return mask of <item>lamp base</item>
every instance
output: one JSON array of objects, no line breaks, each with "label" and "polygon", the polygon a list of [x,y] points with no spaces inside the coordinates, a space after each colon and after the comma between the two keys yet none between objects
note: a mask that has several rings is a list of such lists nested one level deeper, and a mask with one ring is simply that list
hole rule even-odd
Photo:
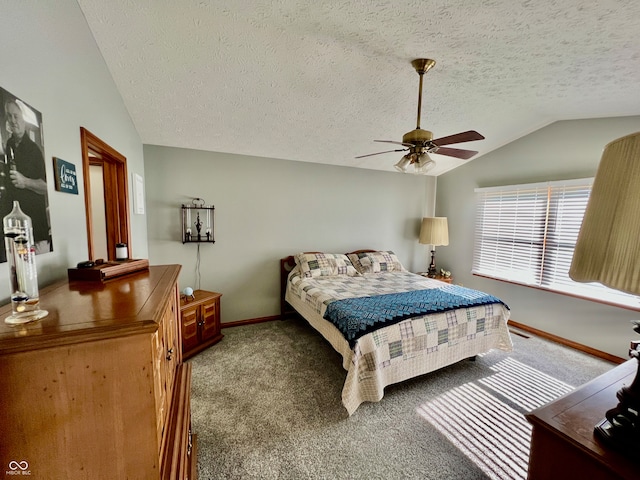
[{"label": "lamp base", "polygon": [[594,427],[594,433],[608,445],[624,454],[637,458],[640,452],[640,358],[637,350],[633,349],[629,352],[637,359],[638,369],[631,385],[623,387],[617,392],[618,405],[614,408],[607,411],[603,420]]},{"label": "lamp base", "polygon": [[37,320],[41,319],[48,315],[48,310],[36,310],[26,312],[15,313],[5,318],[4,320],[6,324],[14,325],[18,325],[28,323]]},{"label": "lamp base", "polygon": [[435,249],[431,251],[431,263],[430,263],[427,275],[430,278],[436,278],[437,274],[436,266],[435,261]]},{"label": "lamp base", "polygon": [[626,455],[636,459],[640,450],[640,437],[636,436],[634,437],[631,433],[611,422],[605,418],[595,426],[594,433],[608,445]]}]

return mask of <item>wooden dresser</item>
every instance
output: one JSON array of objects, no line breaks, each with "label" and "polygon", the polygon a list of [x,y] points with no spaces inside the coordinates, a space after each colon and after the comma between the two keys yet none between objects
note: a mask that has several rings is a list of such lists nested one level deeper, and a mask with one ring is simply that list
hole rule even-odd
[{"label": "wooden dresser", "polygon": [[594,434],[594,426],[602,420],[607,410],[617,405],[616,393],[622,386],[631,384],[637,369],[637,360],[631,359],[572,392],[526,415],[533,427],[528,476],[529,480],[536,480],[582,478],[591,480],[600,479],[640,479],[640,456],[632,459],[602,443]]},{"label": "wooden dresser", "polygon": [[191,436],[190,415],[191,365],[182,363],[178,309],[179,297],[177,283],[180,265],[151,266],[147,271],[107,281],[62,281],[41,290],[40,305],[50,313],[42,320],[21,326],[7,326],[3,320],[11,311],[10,304],[0,309],[0,460],[2,470],[27,470],[32,478],[97,479],[102,478],[157,479],[178,479],[195,478],[195,436]]},{"label": "wooden dresser", "polygon": [[193,298],[182,296],[180,302],[180,319],[182,334],[182,349],[183,359],[185,360],[216,343],[222,339],[220,317],[220,298],[223,294],[202,290],[195,290],[193,293]]}]

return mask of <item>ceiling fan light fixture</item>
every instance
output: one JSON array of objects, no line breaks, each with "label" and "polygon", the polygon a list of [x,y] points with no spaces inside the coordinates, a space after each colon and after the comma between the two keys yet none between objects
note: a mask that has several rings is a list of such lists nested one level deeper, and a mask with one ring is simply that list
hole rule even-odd
[{"label": "ceiling fan light fixture", "polygon": [[411,155],[413,154],[405,154],[398,163],[394,165],[394,168],[399,171],[406,174],[408,166],[410,165],[412,160]]},{"label": "ceiling fan light fixture", "polygon": [[435,161],[425,152],[418,154],[416,160],[414,164],[415,168],[415,173],[424,174],[428,171],[435,166]]}]

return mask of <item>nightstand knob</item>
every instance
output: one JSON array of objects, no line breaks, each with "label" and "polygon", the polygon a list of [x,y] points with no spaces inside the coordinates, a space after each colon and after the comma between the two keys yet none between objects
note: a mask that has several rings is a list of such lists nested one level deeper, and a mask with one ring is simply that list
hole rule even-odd
[{"label": "nightstand knob", "polygon": [[173,359],[172,358],[173,352],[174,354],[174,349],[172,348],[170,348],[167,353],[166,359],[169,360]]}]

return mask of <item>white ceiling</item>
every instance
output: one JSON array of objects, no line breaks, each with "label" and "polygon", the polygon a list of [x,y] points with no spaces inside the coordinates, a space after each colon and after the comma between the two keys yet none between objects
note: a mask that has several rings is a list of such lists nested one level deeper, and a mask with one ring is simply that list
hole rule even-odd
[{"label": "white ceiling", "polygon": [[[402,154],[390,153],[357,160],[355,156],[395,148],[372,140],[401,140],[403,134],[415,128],[419,78],[409,61],[422,57],[435,59],[437,65],[425,75],[421,127],[432,131],[435,138],[473,129],[486,136],[485,140],[451,146],[481,151],[472,161],[482,161],[480,156],[554,121],[566,119],[640,115],[640,1],[634,0],[225,0],[77,0],[144,143],[392,171]],[[463,161],[433,154],[438,166],[429,174],[437,175],[461,165]]]}]

